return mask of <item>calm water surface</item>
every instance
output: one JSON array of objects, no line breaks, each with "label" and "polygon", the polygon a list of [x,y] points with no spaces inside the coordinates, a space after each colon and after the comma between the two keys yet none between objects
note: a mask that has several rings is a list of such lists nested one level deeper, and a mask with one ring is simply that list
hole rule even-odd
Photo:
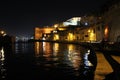
[{"label": "calm water surface", "polygon": [[80,45],[70,44],[55,43],[43,42],[37,42],[33,43],[17,43],[9,47],[10,46],[1,47],[0,52],[0,67],[1,73],[0,80],[4,80],[8,79],[13,80],[93,80],[94,76],[94,72],[96,68],[96,65],[97,61],[96,56],[93,50],[88,47],[84,47]]}]

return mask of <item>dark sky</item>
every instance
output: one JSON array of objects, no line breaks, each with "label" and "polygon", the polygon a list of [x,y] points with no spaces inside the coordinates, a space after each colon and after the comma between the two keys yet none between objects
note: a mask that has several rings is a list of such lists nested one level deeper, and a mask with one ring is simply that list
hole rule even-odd
[{"label": "dark sky", "polygon": [[49,25],[48,26],[52,25],[56,23],[65,21],[70,18],[78,16],[86,15],[87,14],[95,11],[100,9],[102,5],[106,3],[109,0],[58,0],[54,1],[50,0],[36,0],[38,1],[32,0],[22,1],[13,1],[9,0],[9,2],[5,0],[4,0],[0,2],[0,28],[5,30],[8,34],[13,35],[20,36],[18,35],[27,36],[33,35],[34,29],[34,27],[38,26],[40,27],[45,26]]}]

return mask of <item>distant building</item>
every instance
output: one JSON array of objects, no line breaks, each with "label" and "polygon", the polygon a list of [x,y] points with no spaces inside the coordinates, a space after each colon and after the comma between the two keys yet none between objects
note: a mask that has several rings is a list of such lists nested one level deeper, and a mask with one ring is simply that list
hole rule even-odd
[{"label": "distant building", "polygon": [[54,27],[45,27],[39,28],[41,27],[36,27],[35,30],[35,34],[34,32],[35,36],[34,39],[37,40],[41,40],[50,36],[48,35],[52,32],[51,31],[55,30],[54,29]]},{"label": "distant building", "polygon": [[[91,16],[87,16],[83,17],[74,17],[66,21],[71,21],[71,22],[75,20],[75,23],[79,21],[80,25],[76,25],[78,24],[74,25],[70,24],[65,26],[66,25],[62,25],[60,22],[60,24],[56,24],[51,27],[41,27],[43,28],[37,27],[35,29],[35,38],[33,39],[38,40],[53,40],[57,41],[55,40],[66,41],[72,41],[87,42],[97,42],[102,41],[103,37],[103,33],[102,35],[103,31],[102,24],[100,24],[101,18],[99,20],[99,17]],[[63,22],[63,24],[65,23],[67,22]]]}]

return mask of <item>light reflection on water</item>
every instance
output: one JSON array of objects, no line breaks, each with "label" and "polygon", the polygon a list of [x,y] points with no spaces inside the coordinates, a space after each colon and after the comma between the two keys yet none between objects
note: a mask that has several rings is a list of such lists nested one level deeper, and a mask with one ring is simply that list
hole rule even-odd
[{"label": "light reflection on water", "polygon": [[5,64],[4,65],[5,61],[4,49],[3,46],[0,50],[0,76],[1,74],[0,79],[4,79],[6,76],[5,72],[6,70],[4,66]]},{"label": "light reflection on water", "polygon": [[[83,75],[87,75],[88,72],[92,71],[91,67],[95,66],[94,65],[89,59],[89,55],[93,54],[92,53],[92,52],[89,48],[85,48],[79,45],[69,44],[56,43],[42,42],[37,42],[33,43],[16,43],[13,52],[9,52],[8,49],[10,48],[5,49],[6,53],[10,53],[12,55],[9,60],[10,65],[9,66],[9,71],[13,73],[13,75],[19,76],[19,74],[15,74],[21,72],[28,76],[32,74],[36,74],[40,76],[41,74],[46,75],[48,71],[52,77],[52,74],[57,76],[57,72],[59,77],[59,73],[65,74],[66,75],[70,75],[79,76],[83,74]],[[5,71],[6,70],[4,66],[3,68],[5,58],[1,58],[0,61],[0,69],[1,71]],[[1,48],[0,52],[4,53],[4,48]],[[36,67],[33,69],[37,69],[35,71],[31,68]],[[94,62],[94,57],[91,56],[93,60]],[[5,76],[2,72],[3,77],[5,77]],[[20,76],[23,75],[24,77],[24,74],[20,74]],[[41,71],[37,73],[37,71]],[[28,72],[31,71],[31,73]],[[43,71],[42,73],[40,72]],[[53,73],[55,72],[56,74]],[[10,75],[12,75],[11,73]],[[33,80],[35,80],[34,78]],[[93,71],[94,73],[94,70]]]},{"label": "light reflection on water", "polygon": [[[78,72],[74,74],[78,76],[79,74],[80,76],[79,71],[82,65],[83,67],[84,65],[84,68],[90,69],[88,68],[93,66],[93,65],[89,60],[88,58],[89,54],[92,54],[91,50],[89,48],[85,48],[79,45],[69,44],[62,44],[56,43],[40,42],[36,42],[35,45],[35,53],[36,57],[39,57],[37,58],[41,57],[45,58],[46,62],[44,65],[43,62],[36,61],[38,62],[36,63],[40,65],[41,64],[46,66],[53,67],[53,65],[56,65],[57,66],[61,64],[64,64],[69,67],[66,68],[70,68],[76,71]],[[51,62],[53,63],[50,63]]]}]

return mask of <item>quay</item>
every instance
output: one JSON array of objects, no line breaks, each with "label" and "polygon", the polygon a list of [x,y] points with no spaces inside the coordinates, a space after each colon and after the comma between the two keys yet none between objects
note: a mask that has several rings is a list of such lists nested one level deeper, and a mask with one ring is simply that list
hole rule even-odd
[{"label": "quay", "polygon": [[[110,66],[114,66],[117,70],[117,68],[120,69],[120,56],[113,55],[110,57],[114,58],[112,59],[116,61],[116,63],[113,63],[114,65],[110,65],[112,63],[109,62],[108,61],[105,57],[103,53],[98,51],[96,51],[97,59],[97,66],[95,72],[94,80],[120,80],[119,74],[120,76],[120,71],[117,71],[115,74],[115,70]],[[117,62],[117,65],[115,65],[116,64]],[[112,60],[111,62],[113,62]]]}]

